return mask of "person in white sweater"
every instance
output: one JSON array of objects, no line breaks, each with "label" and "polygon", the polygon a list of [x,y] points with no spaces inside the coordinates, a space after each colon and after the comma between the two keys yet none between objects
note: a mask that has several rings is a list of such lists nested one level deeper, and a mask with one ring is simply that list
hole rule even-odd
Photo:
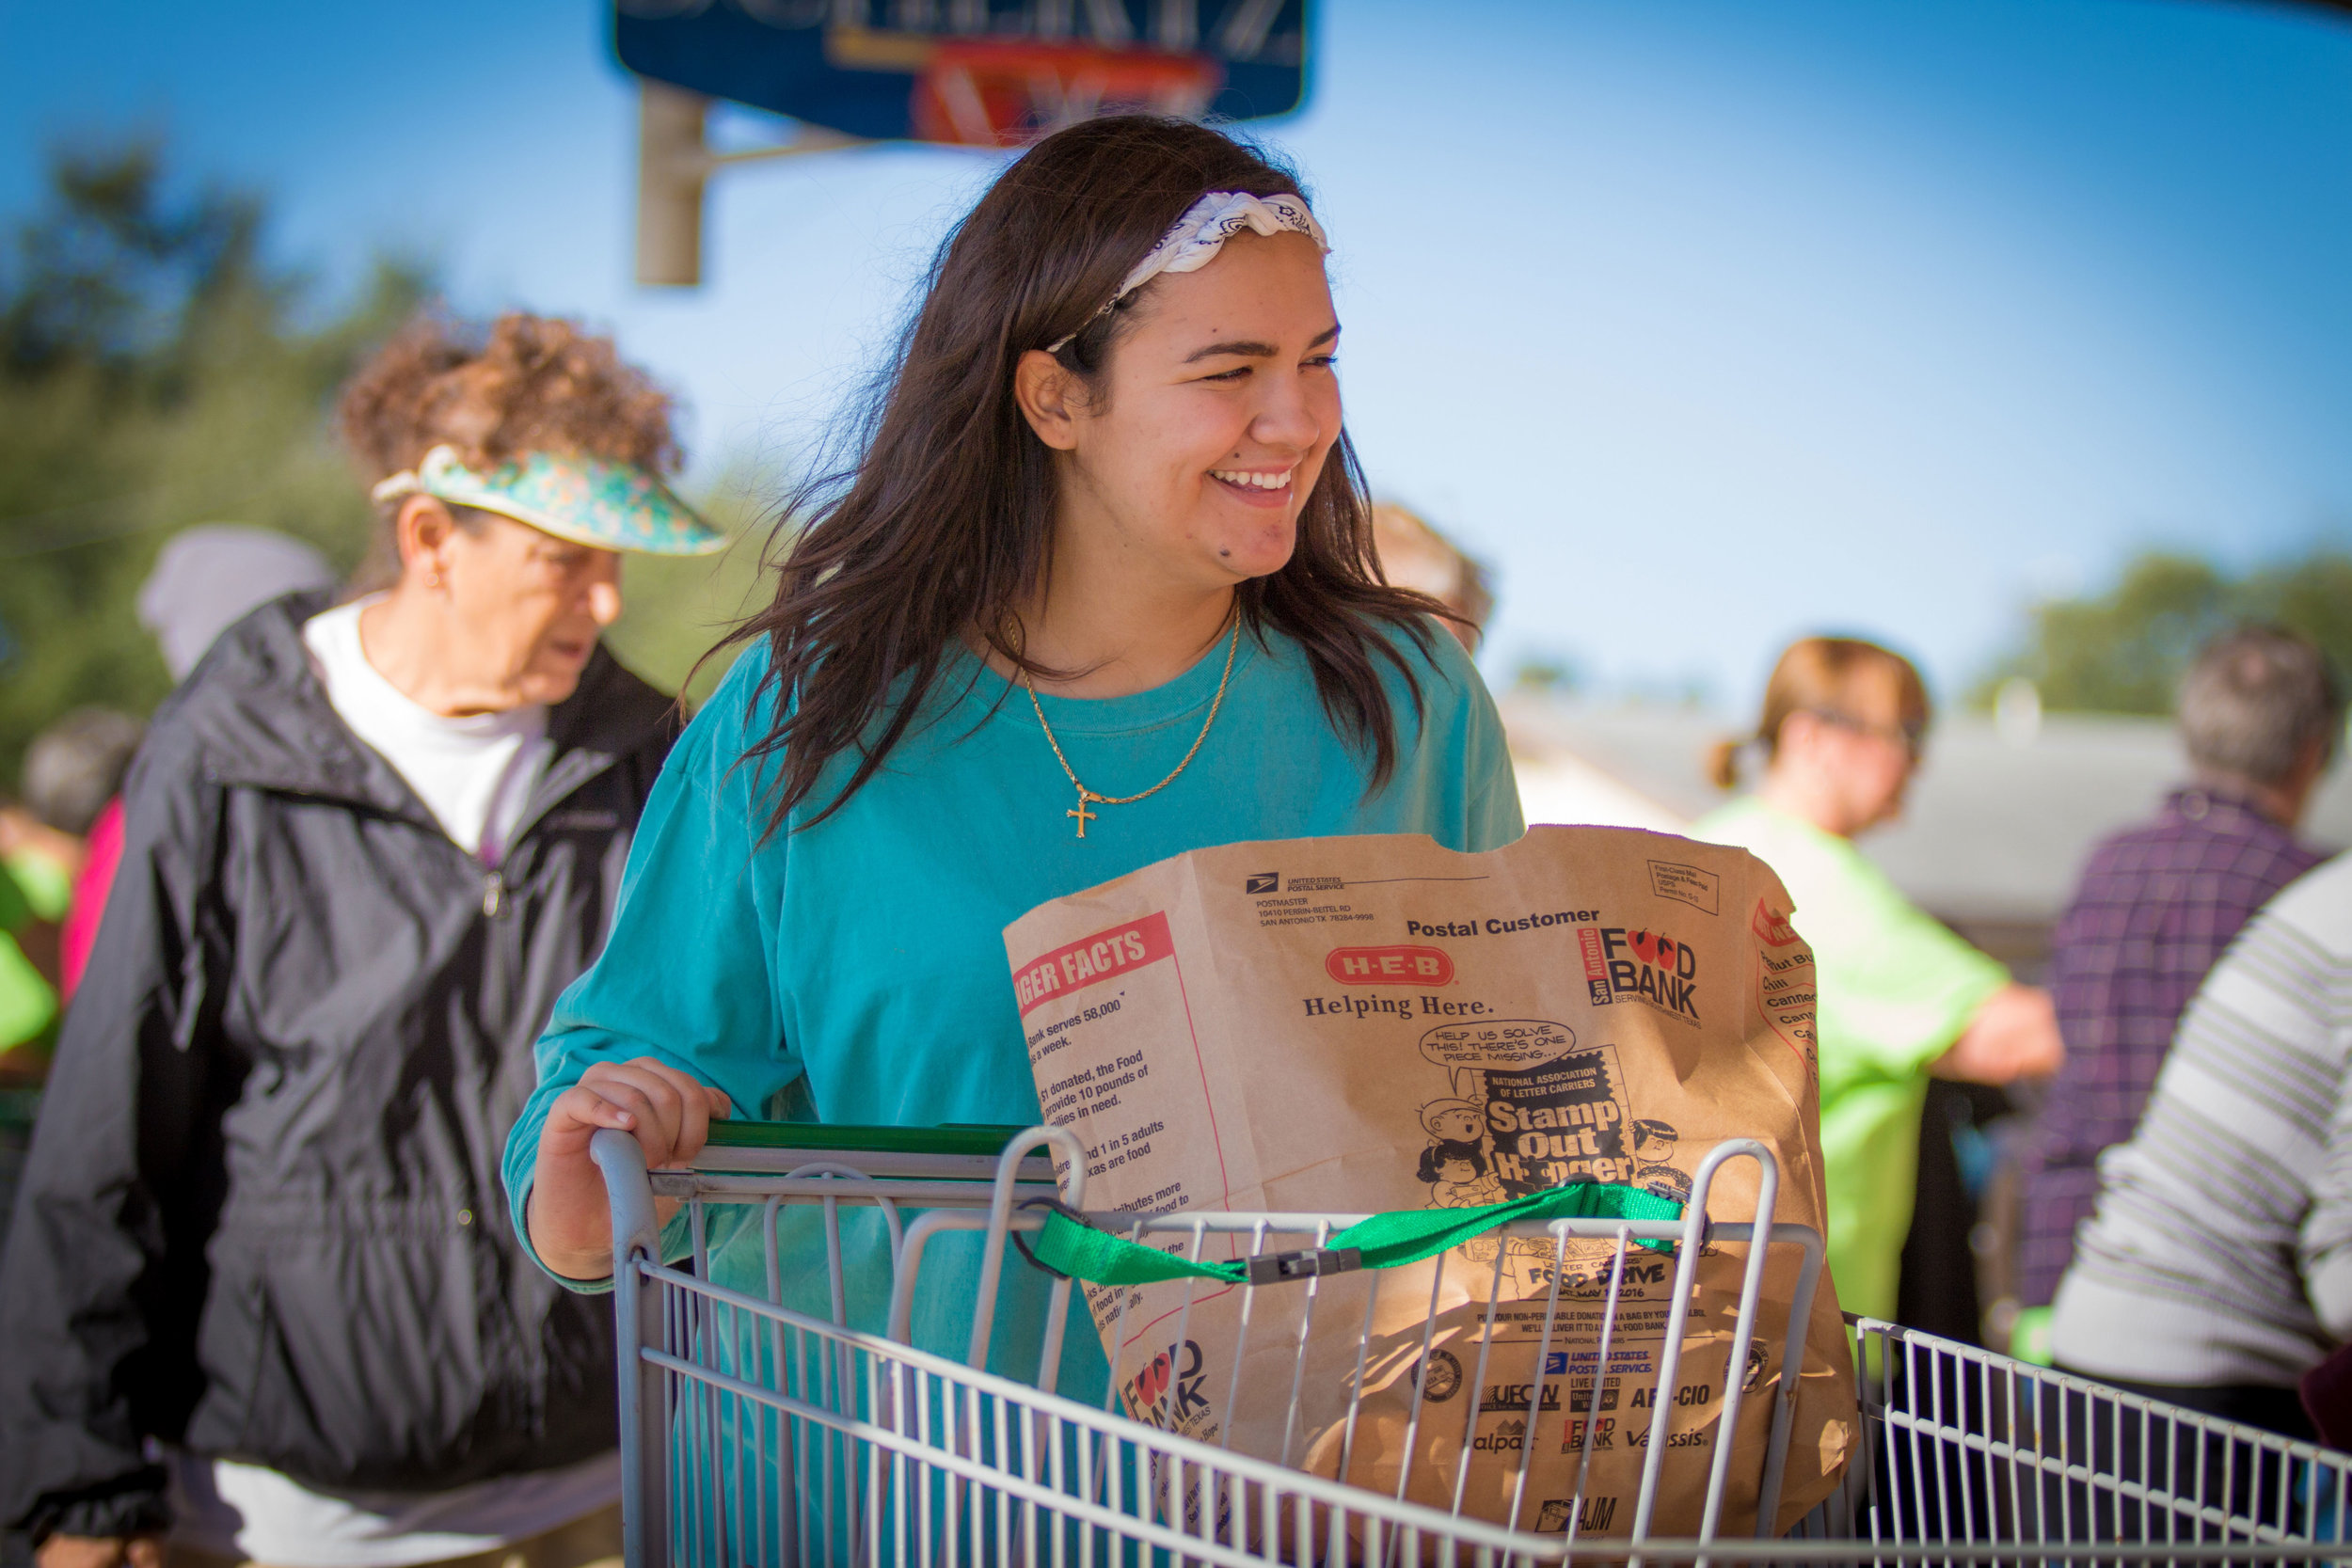
[{"label": "person in white sweater", "polygon": [[2186,1013],[2135,1136],[2100,1159],[2101,1195],[2054,1302],[2053,1350],[2058,1366],[2129,1390],[2299,1438],[2312,1434],[2296,1390],[2299,1377],[2352,1336],[2352,854],[2330,860],[2286,887],[2258,914],[2213,969]]}]

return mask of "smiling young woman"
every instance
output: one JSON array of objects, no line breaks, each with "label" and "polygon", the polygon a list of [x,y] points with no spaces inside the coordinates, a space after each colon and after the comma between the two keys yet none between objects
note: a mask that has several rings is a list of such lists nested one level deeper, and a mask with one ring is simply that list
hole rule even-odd
[{"label": "smiling young woman", "polygon": [[[1515,784],[1494,705],[1433,600],[1385,585],[1372,561],[1370,510],[1343,429],[1323,233],[1290,173],[1215,131],[1132,116],[1057,132],[1012,165],[950,237],[843,472],[795,499],[808,525],[780,566],[773,603],[736,634],[746,652],[675,753],[653,803],[606,958],[563,1002],[541,1045],[541,1088],[509,1145],[507,1175],[517,1221],[550,1271],[585,1283],[612,1271],[604,1188],[585,1151],[596,1128],[631,1130],[656,1165],[691,1156],[714,1114],[776,1115],[848,1123],[1034,1122],[1040,1116],[1000,932],[1026,909],[1196,847],[1252,839],[1366,832],[1424,832],[1457,849],[1490,849],[1522,832]],[[887,1291],[888,1248],[879,1226],[849,1232],[851,1312],[877,1312]],[[1092,1337],[1073,1336],[1059,1386],[1082,1395],[1104,1375]],[[787,1272],[787,1304],[829,1311],[822,1268]],[[764,1292],[757,1245],[714,1271]],[[947,1349],[959,1330],[917,1317],[916,1342]]]}]

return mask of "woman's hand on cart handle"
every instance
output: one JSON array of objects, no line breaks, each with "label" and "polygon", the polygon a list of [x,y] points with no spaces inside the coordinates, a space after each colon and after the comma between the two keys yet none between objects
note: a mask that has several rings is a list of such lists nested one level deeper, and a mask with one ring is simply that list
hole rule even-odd
[{"label": "woman's hand on cart handle", "polygon": [[[611,1129],[631,1133],[641,1145],[648,1169],[682,1168],[704,1149],[711,1118],[730,1116],[727,1095],[651,1056],[621,1064],[596,1063],[552,1102],[542,1130],[527,1216],[531,1244],[548,1268],[567,1278],[600,1279],[612,1275],[612,1227],[605,1180],[590,1157],[590,1140],[596,1130]],[[665,1223],[678,1204],[672,1198],[658,1203],[658,1215]]]}]

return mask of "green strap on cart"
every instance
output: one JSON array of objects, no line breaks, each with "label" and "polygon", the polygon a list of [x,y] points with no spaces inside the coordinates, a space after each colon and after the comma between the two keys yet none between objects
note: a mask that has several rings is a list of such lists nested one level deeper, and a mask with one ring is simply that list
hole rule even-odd
[{"label": "green strap on cart", "polygon": [[[1423,1260],[1510,1222],[1574,1219],[1616,1219],[1638,1222],[1680,1222],[1685,1211],[1682,1202],[1622,1184],[1587,1182],[1548,1189],[1508,1202],[1476,1207],[1416,1210],[1375,1214],[1331,1236],[1326,1246],[1225,1262],[1198,1262],[1098,1228],[1052,1199],[1039,1199],[1023,1206],[1045,1209],[1044,1227],[1030,1241],[1015,1235],[1031,1260],[1059,1275],[1103,1286],[1130,1286],[1198,1278],[1233,1285],[1272,1283],[1362,1269],[1388,1269]],[[1672,1241],[1637,1239],[1634,1244],[1658,1253],[1672,1253]]]}]

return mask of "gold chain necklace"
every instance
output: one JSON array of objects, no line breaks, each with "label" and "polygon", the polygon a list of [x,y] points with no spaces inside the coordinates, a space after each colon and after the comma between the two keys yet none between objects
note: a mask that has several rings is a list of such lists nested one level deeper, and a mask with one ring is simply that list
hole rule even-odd
[{"label": "gold chain necklace", "polygon": [[1077,819],[1077,838],[1084,839],[1088,822],[1100,816],[1088,810],[1089,803],[1123,804],[1138,802],[1164,788],[1184,770],[1199,752],[1216,720],[1229,686],[1241,627],[1237,616],[1218,687],[1203,724],[1187,752],[1165,777],[1143,792],[1121,798],[1108,797],[1089,789],[1078,778],[1062,751],[1039,701],[1030,673],[1025,667],[1021,680],[1055,756],[1078,795],[1077,806],[1064,815]]}]

